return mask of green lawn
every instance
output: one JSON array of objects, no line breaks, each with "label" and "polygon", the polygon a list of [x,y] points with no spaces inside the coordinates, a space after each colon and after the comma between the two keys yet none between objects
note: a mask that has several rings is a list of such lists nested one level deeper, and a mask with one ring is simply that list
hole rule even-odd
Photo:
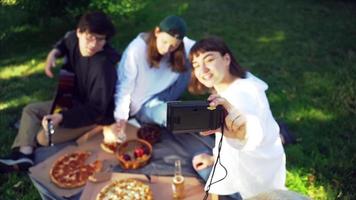
[{"label": "green lawn", "polygon": [[[214,1],[174,0],[158,1],[149,0],[139,6],[127,16],[114,18],[118,28],[118,36],[114,38],[114,46],[121,51],[140,31],[149,30],[166,15],[171,14],[183,15],[189,27],[189,36],[195,40],[207,35],[217,35],[224,38],[233,50],[240,63],[269,84],[268,96],[275,118],[285,121],[298,138],[299,143],[285,148],[287,156],[287,184],[288,188],[316,199],[355,199],[356,177],[355,167],[356,161],[356,141],[354,136],[356,124],[356,3],[351,1],[333,0],[258,0],[252,1],[234,0]],[[0,139],[2,143],[0,150],[1,155],[8,153],[17,131],[10,124],[19,119],[22,107],[31,102],[48,99],[52,97],[56,81],[46,78],[43,72],[43,61],[52,44],[69,28],[73,28],[74,20],[70,22],[55,18],[39,26],[24,22],[24,11],[2,4],[0,8]],[[0,199],[40,199],[39,195],[25,175],[0,175]],[[191,98],[188,94],[184,98]]]}]

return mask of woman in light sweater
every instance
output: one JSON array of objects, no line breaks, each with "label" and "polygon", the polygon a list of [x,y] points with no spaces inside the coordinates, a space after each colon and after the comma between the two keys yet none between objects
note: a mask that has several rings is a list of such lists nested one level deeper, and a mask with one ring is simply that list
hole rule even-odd
[{"label": "woman in light sweater", "polygon": [[285,189],[285,181],[286,175],[285,162],[285,153],[279,135],[279,127],[272,115],[265,92],[268,88],[267,84],[242,68],[239,65],[224,41],[219,38],[213,37],[207,38],[195,43],[190,52],[190,59],[192,63],[194,76],[189,89],[193,92],[200,93],[210,90],[213,94],[209,96],[210,106],[216,106],[221,105],[226,109],[227,113],[225,120],[225,124],[221,129],[207,131],[200,134],[205,135],[215,134],[215,146],[212,152],[213,156],[208,152],[199,154],[193,157],[192,163],[194,168],[206,181],[205,189],[214,194],[225,195],[236,199],[243,198],[249,198],[263,192],[275,189]]},{"label": "woman in light sweater", "polygon": [[165,126],[166,120],[166,101],[177,100],[187,87],[190,77],[191,68],[187,57],[190,49],[195,42],[186,37],[186,25],[183,19],[177,16],[168,16],[160,22],[161,23],[150,32],[146,33],[141,33],[128,45],[118,66],[118,75],[119,79],[117,84],[115,98],[115,107],[114,116],[117,122],[113,127],[115,133],[120,133],[124,128],[129,117],[135,117],[140,123],[154,123]]}]

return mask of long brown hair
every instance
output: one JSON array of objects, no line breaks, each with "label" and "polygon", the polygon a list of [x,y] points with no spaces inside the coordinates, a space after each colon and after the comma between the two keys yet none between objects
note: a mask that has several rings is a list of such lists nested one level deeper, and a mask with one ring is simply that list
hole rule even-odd
[{"label": "long brown hair", "polygon": [[[186,66],[187,58],[185,54],[185,50],[183,41],[182,41],[178,48],[174,51],[170,53],[170,56],[169,61],[171,64],[172,71],[179,72],[179,73],[183,72],[187,70]],[[156,39],[157,39],[154,33],[155,29],[154,29],[149,33],[147,41],[148,47],[148,51],[147,58],[151,68],[157,68],[159,67],[159,63],[162,58],[162,55],[158,52],[156,44]]]},{"label": "long brown hair", "polygon": [[[213,37],[209,37],[201,40],[195,43],[191,49],[189,55],[189,59],[191,63],[192,61],[194,56],[198,56],[201,52],[202,53],[209,51],[214,51],[218,52],[223,56],[227,54],[229,54],[229,55],[231,59],[229,69],[230,74],[237,77],[242,78],[246,78],[246,70],[240,66],[236,59],[233,55],[231,51],[226,44],[221,38],[214,36]],[[194,68],[191,76],[191,80],[188,89],[191,93],[196,94],[203,94],[209,92],[209,89],[202,84],[198,80],[195,76],[194,73]]]}]

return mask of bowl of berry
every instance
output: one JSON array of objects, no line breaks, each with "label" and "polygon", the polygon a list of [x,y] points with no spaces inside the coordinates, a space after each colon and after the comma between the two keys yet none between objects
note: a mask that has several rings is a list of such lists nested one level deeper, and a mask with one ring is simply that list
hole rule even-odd
[{"label": "bowl of berry", "polygon": [[138,138],[142,139],[148,142],[152,145],[159,141],[160,137],[160,135],[161,127],[155,124],[144,124],[139,130],[138,128],[137,134]]},{"label": "bowl of berry", "polygon": [[132,139],[134,140],[130,140],[126,141],[119,146],[117,150],[116,155],[117,158],[121,167],[125,169],[136,169],[142,167],[146,165],[150,159],[152,154],[152,145],[148,142],[144,140],[140,139]]}]

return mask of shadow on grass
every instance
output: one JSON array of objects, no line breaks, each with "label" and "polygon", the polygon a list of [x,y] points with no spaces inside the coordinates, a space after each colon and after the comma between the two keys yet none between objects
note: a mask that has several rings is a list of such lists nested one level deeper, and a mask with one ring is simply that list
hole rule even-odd
[{"label": "shadow on grass", "polygon": [[40,26],[31,24],[10,24],[3,28],[0,32],[0,66],[12,64],[17,64],[25,61],[29,57],[33,57],[37,55],[42,54],[49,51],[54,43],[68,30],[70,30],[69,25],[57,20],[53,22],[55,23]]},{"label": "shadow on grass", "polygon": [[16,99],[23,99],[20,97],[27,96],[32,99],[36,99],[45,97],[49,96],[48,91],[55,91],[56,87],[56,78],[50,79],[41,71],[33,74],[21,77],[13,77],[9,79],[0,79],[0,83],[1,87],[0,95],[1,99],[0,102],[7,102],[12,101]]}]

